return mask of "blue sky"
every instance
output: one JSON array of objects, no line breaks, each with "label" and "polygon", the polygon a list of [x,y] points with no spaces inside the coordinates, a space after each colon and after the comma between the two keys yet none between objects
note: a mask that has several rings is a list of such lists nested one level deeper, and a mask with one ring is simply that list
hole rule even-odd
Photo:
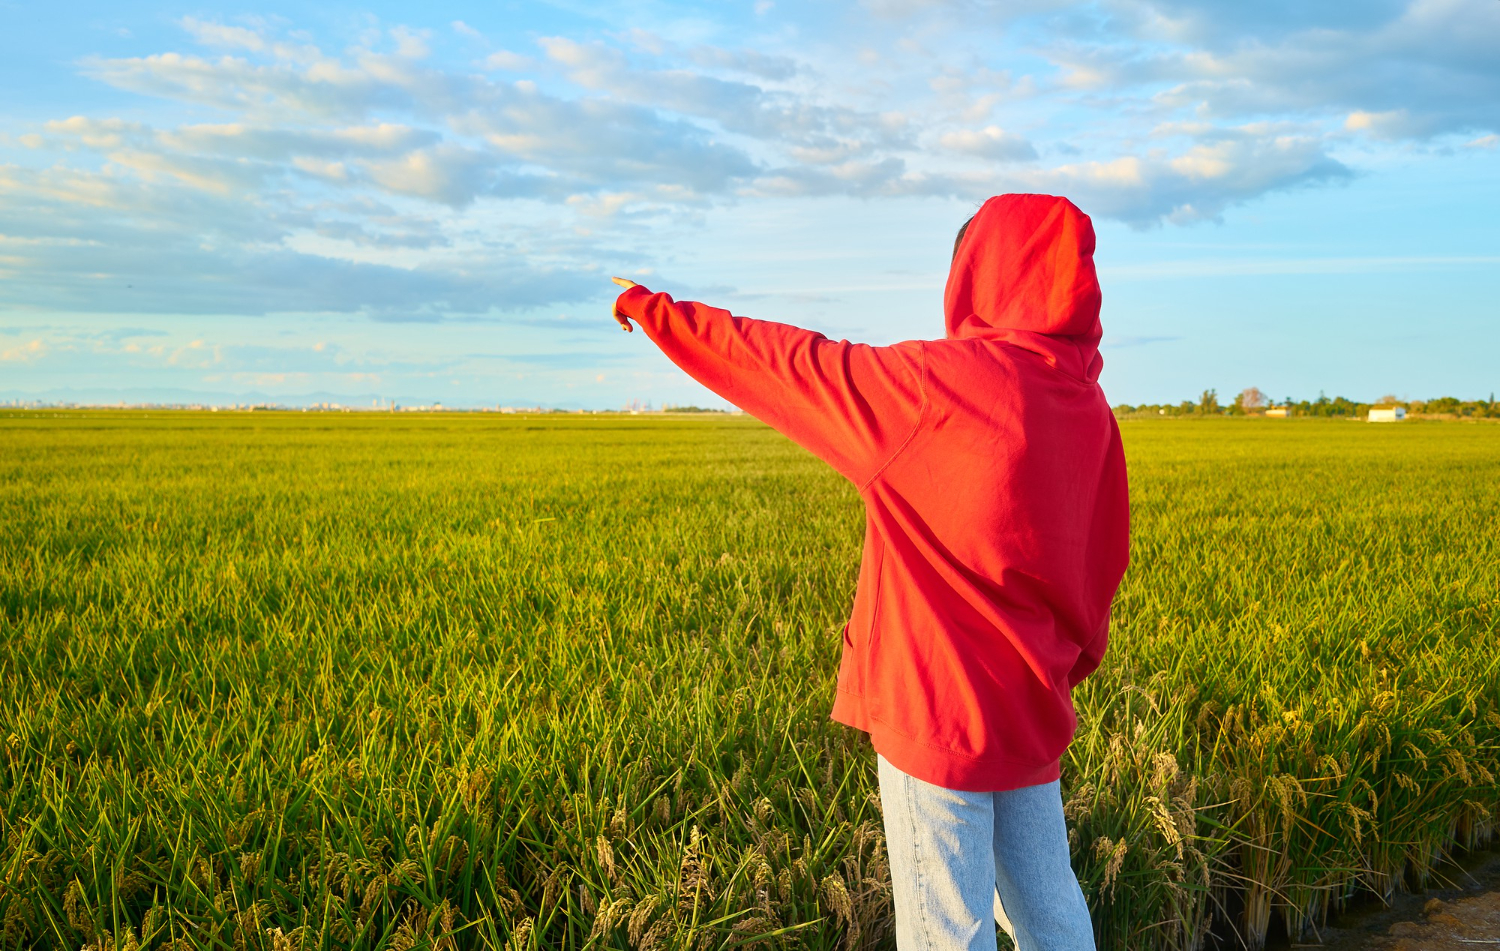
[{"label": "blue sky", "polygon": [[1104,385],[1113,402],[1176,401],[1212,386],[1226,396],[1253,384],[1274,397],[1485,396],[1500,386],[1494,355],[1500,342],[1500,3],[1495,0],[1287,0],[1257,4],[1179,0],[934,0],[534,3],[177,5],[155,2],[0,3],[0,399],[418,402],[612,408],[633,401],[720,405],[635,335],[622,335],[609,319],[610,273],[735,310],[877,344],[941,334],[941,292],[953,230],[987,195],[1013,190],[1067,194],[1095,218],[1105,299]]}]

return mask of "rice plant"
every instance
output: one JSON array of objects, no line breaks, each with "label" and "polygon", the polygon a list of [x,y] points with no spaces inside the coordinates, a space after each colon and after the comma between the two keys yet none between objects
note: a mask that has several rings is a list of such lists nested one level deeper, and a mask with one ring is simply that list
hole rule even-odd
[{"label": "rice plant", "polygon": [[[863,524],[856,493],[810,456],[750,419],[699,417],[110,413],[0,414],[0,946],[79,948],[891,948],[891,899],[872,753],[862,736],[826,719]],[[1195,948],[1221,936],[1257,947],[1274,933],[1307,934],[1356,893],[1423,887],[1450,851],[1490,840],[1500,804],[1500,571],[1500,427],[1454,423],[1372,427],[1325,421],[1125,421],[1134,508],[1132,566],[1116,604],[1113,646],[1103,668],[1076,692],[1081,731],[1063,767],[1074,854],[1104,948]]]}]

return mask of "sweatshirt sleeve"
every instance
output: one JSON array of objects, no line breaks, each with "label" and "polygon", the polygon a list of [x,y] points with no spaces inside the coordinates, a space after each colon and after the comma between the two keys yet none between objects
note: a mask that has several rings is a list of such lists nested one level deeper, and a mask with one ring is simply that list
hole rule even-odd
[{"label": "sweatshirt sleeve", "polygon": [[724,399],[775,428],[821,458],[861,488],[876,475],[914,433],[924,408],[923,352],[919,343],[880,347],[831,340],[818,333],[775,322],[733,316],[727,311],[692,302],[676,302],[668,295],[636,286],[621,294],[616,303],[618,312],[636,321],[674,364]]}]

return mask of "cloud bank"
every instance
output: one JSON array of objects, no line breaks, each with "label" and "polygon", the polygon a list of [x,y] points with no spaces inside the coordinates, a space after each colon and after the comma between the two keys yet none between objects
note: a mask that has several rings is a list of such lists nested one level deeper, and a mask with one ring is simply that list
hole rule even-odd
[{"label": "cloud bank", "polygon": [[1092,214],[1144,228],[1212,221],[1271,192],[1340,183],[1384,150],[1494,147],[1500,120],[1500,6],[1489,0],[1398,0],[1245,4],[1175,0],[1104,0],[1095,4],[871,1],[834,12],[836,31],[804,11],[758,4],[750,24],[722,23],[718,44],[647,31],[491,37],[462,21],[430,33],[394,24],[357,37],[312,38],[289,27],[183,18],[177,47],[132,57],[83,56],[76,67],[95,82],[139,98],[132,118],[82,112],[27,126],[7,124],[0,168],[0,305],[45,311],[225,314],[356,312],[387,320],[430,320],[522,310],[594,297],[604,268],[643,264],[653,230],[721,206],[774,197],[926,198],[970,202],[1010,189],[1066,193]]}]

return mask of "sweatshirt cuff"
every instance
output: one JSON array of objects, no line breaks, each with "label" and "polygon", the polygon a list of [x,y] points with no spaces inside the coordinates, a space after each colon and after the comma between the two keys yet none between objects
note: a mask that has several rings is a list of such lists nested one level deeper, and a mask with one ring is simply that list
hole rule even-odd
[{"label": "sweatshirt cuff", "polygon": [[624,290],[617,298],[614,305],[617,312],[640,321],[640,312],[644,310],[644,301],[653,295],[652,291],[638,284]]}]

